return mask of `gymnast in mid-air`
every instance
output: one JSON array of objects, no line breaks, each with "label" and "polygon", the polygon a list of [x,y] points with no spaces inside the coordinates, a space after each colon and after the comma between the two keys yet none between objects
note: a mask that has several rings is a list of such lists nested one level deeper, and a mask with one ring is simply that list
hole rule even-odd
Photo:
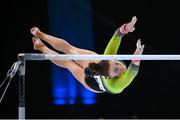
[{"label": "gymnast in mid-air", "polygon": [[[93,92],[98,93],[103,93],[107,92],[113,94],[117,94],[122,92],[125,88],[129,86],[138,73],[139,68],[140,64],[140,60],[136,59],[132,60],[128,67],[126,65],[123,61],[119,60],[63,60],[51,60],[52,62],[58,66],[68,69],[73,75],[84,87]],[[83,49],[78,48],[68,43],[66,40],[49,35],[43,32],[37,27],[34,27],[29,30],[33,34],[32,41],[33,39],[34,49],[38,50],[44,54],[60,54],[56,52],[47,47],[43,42],[45,42],[49,44],[54,48],[64,53],[65,54],[91,54],[98,55],[97,53],[89,50]],[[112,37],[109,42],[104,52],[104,55],[110,55],[114,54],[116,55],[121,42],[123,36],[128,34],[129,32],[133,32],[135,29],[135,24],[137,20],[136,16],[134,16],[130,22],[125,24],[124,24],[117,29]],[[144,45],[141,44],[141,39],[137,40],[135,52],[133,54],[137,55],[141,55],[142,54],[144,49]]]}]

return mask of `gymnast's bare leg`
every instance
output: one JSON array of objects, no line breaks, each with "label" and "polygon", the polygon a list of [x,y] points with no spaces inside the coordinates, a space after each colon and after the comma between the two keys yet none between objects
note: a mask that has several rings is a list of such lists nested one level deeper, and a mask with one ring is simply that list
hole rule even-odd
[{"label": "gymnast's bare leg", "polygon": [[[41,31],[40,30],[38,27],[34,27],[31,29],[31,33],[38,38],[42,40],[43,40],[49,44],[54,48],[66,54],[98,54],[94,52],[89,50],[77,48],[78,47],[73,46],[70,44],[65,40],[64,39],[55,37],[47,34]],[[79,60],[75,62],[77,63],[84,68],[87,67],[87,66],[90,61]]]},{"label": "gymnast's bare leg", "polygon": [[[52,62],[58,66],[68,69],[78,81],[88,89],[91,91],[96,92],[98,91],[95,91],[90,88],[89,87],[84,81],[84,69],[77,65],[77,64],[70,60],[64,60],[66,61],[60,60],[51,60],[51,62]],[[38,50],[45,54],[59,54],[54,51],[50,49],[44,44],[43,44],[41,40],[35,37],[32,38],[34,45],[34,49],[37,50]]]}]

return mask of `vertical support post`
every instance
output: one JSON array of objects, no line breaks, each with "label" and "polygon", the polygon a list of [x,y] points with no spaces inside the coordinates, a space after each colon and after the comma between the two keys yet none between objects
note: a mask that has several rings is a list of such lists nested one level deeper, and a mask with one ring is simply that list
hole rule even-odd
[{"label": "vertical support post", "polygon": [[18,74],[19,78],[18,82],[19,94],[19,103],[18,112],[18,116],[19,120],[21,120],[25,119],[25,55],[23,54],[19,54],[18,56],[18,60],[22,62],[21,63],[18,70]]}]

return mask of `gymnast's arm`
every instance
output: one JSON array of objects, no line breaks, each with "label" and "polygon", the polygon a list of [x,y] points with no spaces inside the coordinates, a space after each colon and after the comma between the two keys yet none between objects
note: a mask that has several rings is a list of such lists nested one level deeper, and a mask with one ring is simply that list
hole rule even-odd
[{"label": "gymnast's arm", "polygon": [[115,31],[115,32],[108,44],[104,52],[105,55],[112,54],[117,54],[118,49],[120,45],[122,37],[123,37],[123,34],[120,33],[119,28]]},{"label": "gymnast's arm", "polygon": [[[120,82],[116,84],[121,85],[122,90],[123,89],[127,87],[131,83],[138,73],[140,64],[140,60],[139,60],[135,59],[137,60],[132,60],[132,61],[129,66],[125,74],[122,75],[121,80],[118,81]],[[137,42],[136,47],[136,51],[135,49],[134,55],[140,55],[142,54],[144,49],[144,45],[141,45],[141,43],[140,38]]]},{"label": "gymnast's arm", "polygon": [[120,45],[122,37],[126,34],[130,33],[128,32],[132,32],[136,29],[135,28],[134,26],[137,20],[136,16],[134,16],[131,21],[131,22],[128,23],[123,25],[115,31],[115,32],[107,46],[104,52],[105,55],[112,54],[117,54],[118,49]]}]

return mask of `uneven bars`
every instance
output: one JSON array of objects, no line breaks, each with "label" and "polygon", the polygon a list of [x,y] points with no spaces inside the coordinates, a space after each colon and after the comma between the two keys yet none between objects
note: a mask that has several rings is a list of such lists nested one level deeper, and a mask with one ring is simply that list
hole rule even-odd
[{"label": "uneven bars", "polygon": [[21,53],[17,55],[20,56],[24,56],[25,58],[25,60],[130,60],[134,59],[145,60],[180,60],[180,55],[105,55],[99,54],[101,55],[87,54],[49,54],[33,53]]},{"label": "uneven bars", "polygon": [[25,119],[25,61],[28,60],[130,60],[134,59],[145,60],[180,60],[180,55],[104,55],[84,54],[50,54],[32,53],[22,53],[18,54],[18,56],[19,61],[21,61],[21,66],[19,70],[20,71],[19,78],[19,112],[18,110],[19,115],[18,117],[20,120]]}]

